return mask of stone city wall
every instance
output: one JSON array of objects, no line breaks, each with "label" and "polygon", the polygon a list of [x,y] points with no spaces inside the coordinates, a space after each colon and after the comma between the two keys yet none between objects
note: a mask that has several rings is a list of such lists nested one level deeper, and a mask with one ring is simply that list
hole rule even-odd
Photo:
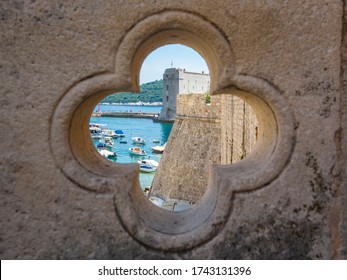
[{"label": "stone city wall", "polygon": [[177,97],[177,112],[176,119],[159,166],[152,184],[152,188],[151,195],[158,196],[168,199],[179,199],[195,203],[199,201],[205,192],[206,188],[211,164],[216,163],[220,163],[220,123],[219,112],[220,107],[219,96],[211,97],[211,104],[206,104],[204,94],[179,94]]},{"label": "stone city wall", "polygon": [[228,164],[236,162],[244,158],[251,150],[255,144],[256,140],[256,135],[257,121],[254,113],[250,106],[243,100],[235,96],[227,94],[212,96],[210,105],[205,103],[205,94],[179,94],[177,98],[177,117],[173,128],[164,154],[152,185],[151,195],[155,196],[159,196],[166,199],[179,199],[196,203],[200,200],[206,189],[211,166],[213,164],[219,163]]},{"label": "stone city wall", "polygon": [[258,131],[258,126],[255,114],[250,105],[241,99],[235,96],[226,94],[221,96],[221,112],[222,116],[221,127],[221,144],[222,148],[221,155],[223,164],[227,164],[234,163],[244,158],[251,151],[255,144]]}]

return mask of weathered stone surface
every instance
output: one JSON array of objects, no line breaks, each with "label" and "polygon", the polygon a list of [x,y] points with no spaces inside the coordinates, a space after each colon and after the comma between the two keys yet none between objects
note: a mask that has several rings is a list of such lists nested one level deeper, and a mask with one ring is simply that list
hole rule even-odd
[{"label": "weathered stone surface", "polygon": [[[1,37],[0,46],[1,91],[0,100],[1,128],[0,183],[1,190],[0,207],[0,255],[2,259],[148,259],[155,258],[212,259],[259,258],[274,259],[347,258],[346,142],[347,117],[346,84],[346,2],[339,0],[274,1],[270,0],[196,1],[74,1],[61,3],[43,1],[1,1],[0,6]],[[283,104],[271,95],[267,102],[275,109],[278,139],[291,128],[283,118],[290,111],[295,120],[294,147],[285,161],[279,160],[280,170],[274,178],[259,186],[253,185],[272,172],[267,162],[252,170],[253,161],[241,161],[238,167],[242,178],[228,178],[229,167],[217,167],[207,199],[201,203],[201,211],[173,216],[187,233],[172,234],[167,213],[152,208],[157,220],[146,220],[137,209],[142,202],[145,214],[151,209],[136,191],[136,168],[132,166],[120,167],[106,162],[93,153],[87,132],[88,113],[98,100],[113,90],[130,90],[136,88],[135,82],[142,60],[155,46],[173,42],[184,42],[202,52],[210,67],[212,84],[215,92],[224,88],[243,87],[243,77],[253,77],[274,86]],[[261,159],[264,149],[256,146],[254,158]],[[196,221],[202,221],[205,215],[211,217],[205,228]],[[264,92],[249,88],[249,93],[261,96]],[[286,105],[283,112],[277,108],[278,104]]]},{"label": "weathered stone surface", "polygon": [[177,115],[170,138],[153,181],[150,196],[158,196],[167,200],[178,199],[195,204],[199,202],[205,193],[212,164],[229,164],[237,162],[247,156],[255,146],[258,128],[257,119],[252,109],[244,100],[230,94],[217,95],[211,96],[211,103],[206,104],[204,94],[192,93],[190,94],[178,94],[177,99]]},{"label": "weathered stone surface", "polygon": [[204,94],[193,93],[189,94],[179,94],[177,97],[177,113],[175,122],[158,169],[156,172],[152,185],[151,195],[158,196],[168,199],[176,199],[188,201],[195,204],[200,201],[206,190],[211,165],[221,163],[221,147],[220,138],[221,134],[220,115],[221,108],[219,96],[212,97],[211,104],[205,104]]}]

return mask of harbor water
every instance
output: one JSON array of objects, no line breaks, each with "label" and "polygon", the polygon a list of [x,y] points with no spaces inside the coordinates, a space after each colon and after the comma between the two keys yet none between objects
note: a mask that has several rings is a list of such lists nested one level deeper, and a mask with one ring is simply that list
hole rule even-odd
[{"label": "harbor water", "polygon": [[[114,139],[114,147],[108,149],[117,152],[117,158],[111,160],[120,163],[136,163],[138,160],[150,158],[159,162],[162,156],[161,154],[156,154],[151,151],[151,147],[166,143],[169,137],[173,123],[160,123],[154,122],[150,119],[132,118],[100,117],[91,117],[90,123],[100,124],[101,128],[105,128],[113,130],[122,130],[126,136]],[[103,112],[134,112],[155,113],[159,113],[161,109],[161,106],[130,106],[108,105],[100,105],[100,110]],[[155,174],[154,172],[152,173],[140,172],[140,183],[143,190],[146,186],[150,186]],[[129,147],[135,147],[136,145],[146,152],[147,156],[141,156],[131,155],[129,152]],[[132,137],[141,137],[145,139],[145,144],[132,144]],[[99,143],[99,139],[92,139],[95,146]],[[159,143],[154,143],[153,140],[159,140]],[[120,143],[120,141],[125,141],[128,143]]]}]

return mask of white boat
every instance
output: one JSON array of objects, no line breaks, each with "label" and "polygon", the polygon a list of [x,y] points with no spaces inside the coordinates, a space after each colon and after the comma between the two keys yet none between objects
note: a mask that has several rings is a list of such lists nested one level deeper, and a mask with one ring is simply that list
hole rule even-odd
[{"label": "white boat", "polygon": [[146,152],[141,149],[142,148],[136,147],[133,147],[129,148],[130,153],[134,155],[145,156],[146,156]]},{"label": "white boat", "polygon": [[125,133],[121,130],[115,130],[116,137],[125,137]]},{"label": "white boat", "polygon": [[144,144],[145,142],[145,140],[143,138],[139,137],[132,137],[132,139],[133,143],[138,144]]},{"label": "white boat", "polygon": [[114,146],[114,142],[112,137],[108,136],[105,136],[101,139],[100,139],[98,144],[97,147],[105,147],[107,146],[112,147]]},{"label": "white boat", "polygon": [[114,130],[106,129],[102,129],[101,133],[102,133],[103,136],[109,137],[116,138],[118,137],[115,132]]},{"label": "white boat", "polygon": [[147,172],[154,172],[156,171],[159,164],[157,161],[149,159],[145,159],[147,160],[139,160],[138,162],[140,166],[140,171]]},{"label": "white boat", "polygon": [[155,153],[161,154],[163,153],[165,149],[166,143],[162,146],[156,146],[151,148],[151,150]]},{"label": "white boat", "polygon": [[112,152],[108,150],[104,149],[100,150],[97,151],[104,157],[107,158],[112,158],[117,157],[117,153],[116,152]]},{"label": "white boat", "polygon": [[101,139],[103,135],[102,136],[101,130],[102,129],[96,126],[91,126],[90,125],[89,130],[91,134],[91,137],[94,139]]}]

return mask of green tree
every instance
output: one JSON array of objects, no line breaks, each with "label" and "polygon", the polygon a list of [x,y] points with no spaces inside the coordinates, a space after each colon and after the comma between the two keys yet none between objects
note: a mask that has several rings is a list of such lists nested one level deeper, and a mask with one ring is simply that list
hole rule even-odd
[{"label": "green tree", "polygon": [[162,94],[163,90],[163,80],[158,80],[151,82],[140,85],[140,93],[132,92],[121,92],[110,95],[101,101],[103,103],[127,103],[140,102],[138,101],[145,102],[162,102],[163,100]]}]

